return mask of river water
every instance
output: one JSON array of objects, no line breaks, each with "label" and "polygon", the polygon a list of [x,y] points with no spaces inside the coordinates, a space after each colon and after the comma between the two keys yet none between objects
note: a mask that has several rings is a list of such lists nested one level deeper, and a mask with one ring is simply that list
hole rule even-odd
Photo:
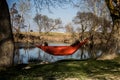
[{"label": "river water", "polygon": [[[45,61],[50,62],[54,62],[59,60],[70,59],[81,59],[81,50],[80,49],[75,52],[74,54],[66,56],[57,56],[51,55],[47,53],[36,47],[32,48],[23,48],[17,49],[17,53],[15,54],[14,59],[15,63],[18,63],[16,64],[21,63],[29,63],[30,60],[41,60],[47,62]],[[82,59],[85,59],[90,58],[89,55],[89,51],[87,50],[83,50],[84,55],[83,55]],[[54,46],[59,45],[57,46],[64,45],[70,45],[68,44],[49,44],[50,46]],[[97,50],[97,55],[99,56],[101,54],[101,50]]]}]

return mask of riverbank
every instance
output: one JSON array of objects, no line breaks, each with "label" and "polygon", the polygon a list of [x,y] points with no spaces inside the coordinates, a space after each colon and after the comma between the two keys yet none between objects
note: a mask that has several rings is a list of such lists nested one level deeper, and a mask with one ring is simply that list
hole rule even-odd
[{"label": "riverbank", "polygon": [[15,42],[28,43],[28,42],[31,43],[39,43],[43,41],[54,43],[55,42],[60,43],[58,42],[63,43],[67,43],[72,42],[73,39],[72,38],[70,33],[65,33],[51,32],[47,33],[43,32],[40,33],[36,32],[28,32],[30,33],[24,32],[20,32],[22,33],[17,34],[19,33],[13,33],[14,35],[14,40]]},{"label": "riverbank", "polygon": [[120,57],[113,60],[103,60],[105,61],[99,60],[90,60],[92,59],[86,60],[81,60],[83,61],[77,60],[64,60],[58,61],[54,63],[38,64],[40,63],[34,64],[23,64],[19,65],[9,68],[2,70],[0,70],[0,80],[119,80],[120,78]]},{"label": "riverbank", "polygon": [[[83,37],[82,35],[83,34],[78,33],[66,33],[52,32],[44,33],[46,32],[37,33],[39,32],[28,32],[30,33],[24,32],[20,32],[22,33],[17,34],[19,33],[13,33],[14,35],[14,40],[15,42],[28,43],[26,42],[33,43],[39,43],[43,41],[54,43],[72,43],[76,40],[80,40],[81,39],[81,35],[82,36],[82,38],[82,39],[90,37],[89,33],[87,32],[86,31],[83,35],[84,35]],[[96,32],[96,34],[95,34],[93,39],[95,43],[99,44],[100,42],[101,44],[101,39],[103,43],[104,42],[106,41],[105,37],[103,40],[102,35],[103,34]]]}]

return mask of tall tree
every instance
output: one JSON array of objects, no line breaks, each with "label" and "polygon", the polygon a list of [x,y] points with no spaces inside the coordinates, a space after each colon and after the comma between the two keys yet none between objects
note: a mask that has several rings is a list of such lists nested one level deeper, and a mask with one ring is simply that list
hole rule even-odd
[{"label": "tall tree", "polygon": [[113,24],[112,28],[111,37],[112,39],[108,41],[108,43],[111,42],[113,43],[108,44],[108,45],[107,49],[105,53],[106,53],[108,54],[103,54],[101,58],[105,58],[105,59],[109,57],[105,57],[107,56],[105,55],[109,56],[107,55],[113,55],[110,57],[109,58],[109,59],[112,58],[116,57],[116,55],[118,51],[119,49],[120,51],[120,0],[105,0],[107,6],[110,12],[110,16],[111,14]]},{"label": "tall tree", "polygon": [[13,39],[11,25],[10,20],[10,16],[8,6],[6,0],[0,0],[0,66],[8,66],[12,65],[13,61],[14,47]]},{"label": "tall tree", "polygon": [[[99,17],[93,13],[91,12],[78,12],[75,18],[74,19],[75,24],[79,24],[81,29],[80,32],[81,30],[81,40],[83,36],[84,38],[84,32],[87,30],[89,30],[90,33],[92,32],[92,35],[93,36],[95,36],[99,38],[101,37],[96,35],[98,34],[95,33],[100,29],[98,28],[102,29],[99,31],[103,31],[104,34],[105,30],[104,31],[103,27],[109,28],[110,24],[110,20],[109,22],[106,18],[100,17]],[[89,52],[91,57],[94,57],[92,58],[96,57],[96,53],[95,52],[97,51],[94,51],[98,49],[95,49],[96,47],[94,43],[93,42],[95,41],[94,37],[91,41],[90,47],[90,51]],[[103,37],[107,35],[102,35],[102,32],[101,34]],[[95,30],[95,28],[96,26],[97,29]],[[108,33],[107,29],[106,32],[107,33]],[[94,30],[91,30],[93,29],[94,29]],[[105,39],[107,39],[106,37]],[[92,31],[93,31],[95,32],[93,32]]]},{"label": "tall tree", "polygon": [[[84,3],[80,3],[79,5],[82,4],[86,4],[86,1],[88,6],[89,6],[89,8],[88,12],[89,10],[93,12],[97,15],[101,16],[100,12],[101,13],[105,10],[101,10],[108,7],[108,11],[107,9],[104,13],[109,13],[110,10],[110,15],[108,15],[112,17],[112,19],[113,24],[112,28],[111,32],[112,31],[110,36],[112,36],[108,39],[105,52],[103,52],[103,56],[102,54],[101,59],[104,58],[104,59],[107,58],[111,59],[115,57],[116,55],[116,54],[120,48],[119,49],[120,45],[120,26],[119,28],[120,24],[120,0],[84,0]],[[109,56],[109,57],[106,56],[110,55]],[[105,25],[104,27],[106,27]],[[93,10],[90,10],[91,9]]]},{"label": "tall tree", "polygon": [[42,37],[41,32],[45,32],[47,35],[48,32],[62,28],[61,25],[62,21],[59,19],[52,19],[48,17],[45,15],[40,14],[36,14],[36,15],[33,19],[37,25],[39,30],[39,37],[42,42],[41,35]]}]

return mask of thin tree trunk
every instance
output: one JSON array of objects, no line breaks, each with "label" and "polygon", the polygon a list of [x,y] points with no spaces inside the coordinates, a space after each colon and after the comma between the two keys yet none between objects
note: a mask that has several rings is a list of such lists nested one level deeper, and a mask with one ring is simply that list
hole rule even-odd
[{"label": "thin tree trunk", "polygon": [[13,38],[11,26],[10,21],[10,16],[8,6],[6,0],[0,0],[0,66],[11,66],[13,62],[14,47]]}]

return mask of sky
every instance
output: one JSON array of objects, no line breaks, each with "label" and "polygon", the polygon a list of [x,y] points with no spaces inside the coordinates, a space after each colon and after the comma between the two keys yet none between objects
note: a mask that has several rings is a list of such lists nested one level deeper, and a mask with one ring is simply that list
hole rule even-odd
[{"label": "sky", "polygon": [[[51,8],[52,13],[51,13],[46,9],[42,10],[40,13],[44,15],[46,15],[50,18],[55,19],[60,18],[62,21],[63,25],[65,25],[72,22],[73,19],[78,11],[78,9],[76,8],[71,7],[73,6],[69,6],[65,7],[65,9],[58,7],[60,8]],[[37,26],[33,20],[34,17],[36,13],[35,9],[33,7],[33,9],[30,13],[26,15],[25,22],[26,25],[30,24],[31,27],[30,27],[33,31],[37,31],[37,27],[35,26]],[[17,2],[17,0],[7,0],[7,1],[9,8],[11,7],[14,2]],[[60,32],[65,30],[59,30]]]},{"label": "sky", "polygon": [[57,18],[61,18],[61,20],[62,20],[64,24],[66,24],[72,21],[72,20],[75,16],[77,12],[77,9],[75,9],[71,7],[64,9],[58,8],[56,9],[52,9],[52,12],[54,13],[50,13],[46,10],[41,12],[43,13],[42,14],[46,15],[51,18],[55,18],[53,19]]}]

